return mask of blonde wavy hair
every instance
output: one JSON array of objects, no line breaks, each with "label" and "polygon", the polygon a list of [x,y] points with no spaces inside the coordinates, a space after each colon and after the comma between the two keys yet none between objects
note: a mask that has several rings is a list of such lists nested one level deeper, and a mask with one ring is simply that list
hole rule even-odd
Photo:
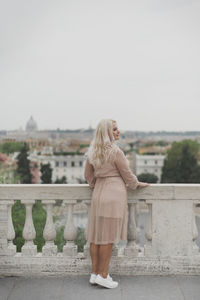
[{"label": "blonde wavy hair", "polygon": [[94,137],[86,154],[86,156],[88,156],[90,162],[94,167],[99,168],[105,162],[109,161],[109,160],[112,156],[113,151],[116,150],[115,140],[113,134],[113,123],[117,121],[110,119],[102,119],[98,124],[96,129],[95,132]]}]

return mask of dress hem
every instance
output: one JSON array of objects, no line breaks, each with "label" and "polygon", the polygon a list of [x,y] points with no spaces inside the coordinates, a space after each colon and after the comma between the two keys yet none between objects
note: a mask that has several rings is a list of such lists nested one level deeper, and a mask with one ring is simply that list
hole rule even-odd
[{"label": "dress hem", "polygon": [[121,240],[123,242],[127,242],[127,238],[126,240],[124,239],[120,239],[116,241],[111,241],[107,242],[109,241],[103,242],[90,241],[86,241],[89,243],[93,243],[97,245],[102,245],[111,244],[109,243],[118,244]]}]

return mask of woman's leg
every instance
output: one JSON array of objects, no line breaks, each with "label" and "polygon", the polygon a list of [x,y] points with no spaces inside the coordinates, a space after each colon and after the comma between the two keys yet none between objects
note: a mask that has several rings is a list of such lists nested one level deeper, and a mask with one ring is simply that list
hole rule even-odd
[{"label": "woman's leg", "polygon": [[97,245],[93,243],[90,243],[90,254],[92,262],[92,273],[98,274],[98,262],[99,250],[99,246],[101,245]]},{"label": "woman's leg", "polygon": [[99,245],[99,257],[98,272],[102,277],[106,278],[108,274],[109,264],[112,253],[112,243],[104,245]]}]

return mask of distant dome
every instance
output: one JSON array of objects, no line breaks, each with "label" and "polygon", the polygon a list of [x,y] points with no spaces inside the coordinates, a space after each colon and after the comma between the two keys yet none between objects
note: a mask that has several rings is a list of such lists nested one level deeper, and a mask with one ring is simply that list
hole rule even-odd
[{"label": "distant dome", "polygon": [[26,125],[26,131],[30,132],[37,131],[37,124],[33,118],[32,116],[31,116]]}]

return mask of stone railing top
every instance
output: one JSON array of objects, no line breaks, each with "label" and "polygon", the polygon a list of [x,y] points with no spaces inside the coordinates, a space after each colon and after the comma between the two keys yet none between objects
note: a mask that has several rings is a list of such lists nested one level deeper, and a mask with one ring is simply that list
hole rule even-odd
[{"label": "stone railing top", "polygon": [[[0,200],[67,200],[91,200],[92,190],[88,184],[0,184]],[[185,199],[190,200],[200,200],[200,184],[151,184],[150,186],[142,189],[135,190],[127,189],[128,193],[128,200],[183,200]]]}]

